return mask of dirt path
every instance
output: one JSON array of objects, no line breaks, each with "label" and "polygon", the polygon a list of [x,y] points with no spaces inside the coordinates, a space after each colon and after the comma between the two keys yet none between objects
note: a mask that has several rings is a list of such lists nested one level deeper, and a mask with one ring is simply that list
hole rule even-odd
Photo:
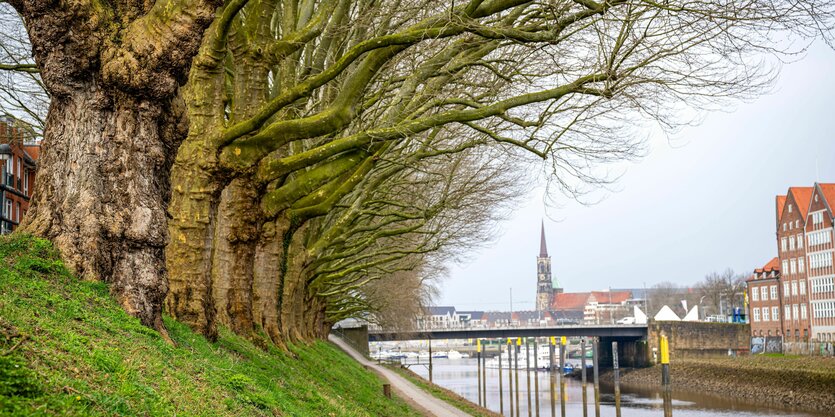
[{"label": "dirt path", "polygon": [[446,417],[471,417],[470,415],[447,403],[430,395],[401,376],[390,370],[385,368],[366,358],[341,339],[330,334],[329,340],[351,356],[361,364],[372,370],[380,375],[390,383],[396,394],[429,416]]}]

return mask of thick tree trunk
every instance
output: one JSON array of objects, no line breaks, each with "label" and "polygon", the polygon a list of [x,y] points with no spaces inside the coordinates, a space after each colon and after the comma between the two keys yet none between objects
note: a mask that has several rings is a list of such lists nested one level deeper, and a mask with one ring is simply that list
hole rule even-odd
[{"label": "thick tree trunk", "polygon": [[175,113],[182,108],[173,100],[138,99],[124,94],[102,91],[95,83],[83,84],[71,94],[54,98],[48,116],[33,203],[23,230],[52,240],[60,251],[68,267],[84,279],[106,281],[123,307],[146,325],[162,330],[161,309],[168,287],[163,251],[167,242],[166,209],[169,196],[168,174],[183,134],[178,128],[179,119]]}]

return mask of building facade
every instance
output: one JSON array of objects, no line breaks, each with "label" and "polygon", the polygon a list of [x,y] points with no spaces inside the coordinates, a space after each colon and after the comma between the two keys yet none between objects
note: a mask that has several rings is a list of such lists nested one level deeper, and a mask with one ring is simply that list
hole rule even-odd
[{"label": "building facade", "polygon": [[811,197],[805,228],[806,267],[808,276],[808,288],[810,308],[812,339],[821,342],[835,342],[835,277],[833,245],[834,238],[833,233],[833,216],[832,205],[835,201],[835,184],[815,184]]},{"label": "building facade", "polygon": [[755,270],[751,277],[746,281],[750,324],[752,337],[767,336],[782,336],[784,332],[782,316],[786,315],[783,308],[782,301],[781,274],[779,258],[775,257],[764,266]]},{"label": "building facade", "polygon": [[809,309],[805,236],[806,218],[812,196],[813,187],[791,187],[786,195],[777,197],[777,235],[778,255],[780,263],[783,315],[783,331],[784,341],[791,342],[809,341],[811,334],[811,323]]},{"label": "building facade", "polygon": [[38,143],[28,140],[25,130],[11,126],[12,119],[4,118],[0,120],[0,143],[8,144],[11,148],[12,154],[0,167],[0,234],[10,233],[17,228],[28,210],[34,187],[35,176],[40,147]]}]

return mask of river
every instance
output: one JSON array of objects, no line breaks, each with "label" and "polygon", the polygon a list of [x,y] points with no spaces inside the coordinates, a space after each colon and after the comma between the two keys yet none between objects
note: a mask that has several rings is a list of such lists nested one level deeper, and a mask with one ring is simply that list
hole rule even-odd
[{"label": "river", "polygon": [[[601,384],[599,405],[595,403],[594,386],[590,378],[587,385],[585,403],[581,381],[571,378],[565,378],[565,408],[559,401],[560,392],[559,379],[555,385],[555,416],[584,417],[615,417],[674,416],[678,417],[751,416],[817,417],[824,415],[802,411],[788,410],[748,403],[730,398],[725,398],[693,392],[673,392],[665,399],[661,390],[642,386],[632,386],[621,384],[619,402],[616,397],[613,384]],[[471,358],[458,360],[438,359],[433,360],[433,382],[466,398],[474,403],[478,403],[476,359]],[[487,408],[499,413],[501,407],[505,416],[510,416],[508,392],[508,369],[502,371],[502,393],[500,406],[499,369],[487,369]],[[539,417],[551,417],[550,373],[530,371],[531,399],[531,416],[536,417],[535,380],[539,380]],[[521,417],[528,416],[527,373],[519,369],[519,409]],[[416,365],[409,368],[422,377],[428,379],[428,368],[423,365]],[[515,388],[513,398],[514,417],[517,408]]]}]

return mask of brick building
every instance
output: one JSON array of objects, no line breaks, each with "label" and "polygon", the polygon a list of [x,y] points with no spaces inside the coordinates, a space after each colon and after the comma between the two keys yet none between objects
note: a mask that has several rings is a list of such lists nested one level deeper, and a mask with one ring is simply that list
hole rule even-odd
[{"label": "brick building", "polygon": [[777,196],[777,233],[778,255],[780,261],[782,290],[784,340],[788,342],[808,341],[811,335],[811,322],[809,312],[805,235],[806,218],[812,196],[813,187],[790,187],[786,196]]},{"label": "brick building", "polygon": [[747,287],[750,313],[749,318],[752,337],[763,336],[782,336],[784,331],[783,322],[780,318],[783,313],[780,264],[779,258],[775,257],[764,266],[755,270],[752,276],[746,281]]},{"label": "brick building", "polygon": [[25,130],[12,126],[13,119],[7,118],[0,118],[0,144],[8,144],[11,149],[11,155],[7,155],[8,159],[3,162],[0,167],[0,234],[10,233],[17,228],[29,208],[29,203],[33,193],[35,176],[40,147],[39,143],[32,141]]},{"label": "brick building", "polygon": [[835,284],[834,280],[835,274],[833,267],[835,256],[833,252],[833,213],[832,206],[835,202],[835,184],[814,184],[805,227],[808,280],[812,339],[822,342],[835,342]]}]

